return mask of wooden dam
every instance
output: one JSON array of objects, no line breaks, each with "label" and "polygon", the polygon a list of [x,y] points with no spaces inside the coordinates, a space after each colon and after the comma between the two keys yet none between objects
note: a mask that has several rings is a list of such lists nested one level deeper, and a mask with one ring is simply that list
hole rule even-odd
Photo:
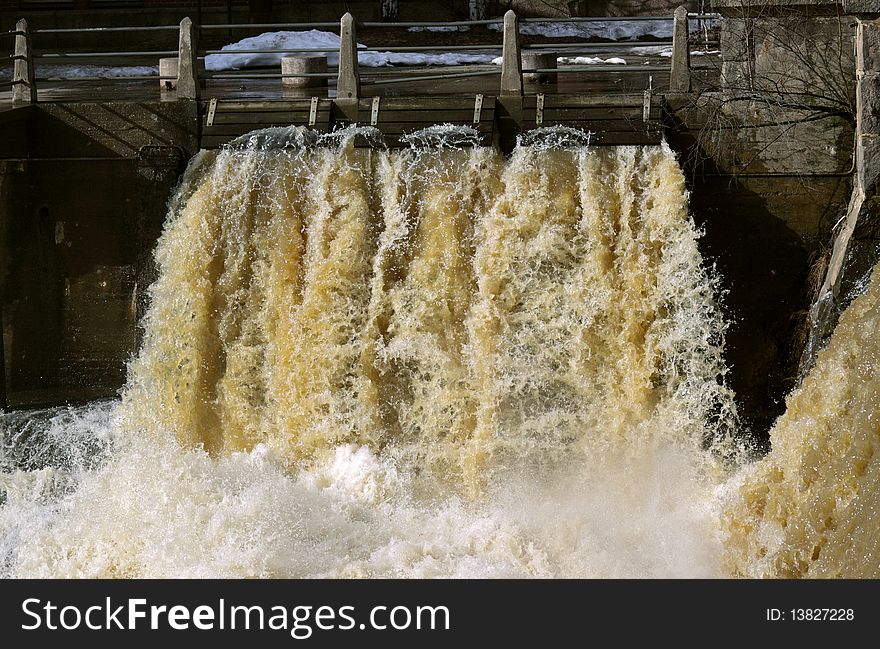
[{"label": "wooden dam", "polygon": [[[501,42],[494,45],[459,45],[462,51],[500,54],[492,64],[377,68],[358,65],[361,52],[429,52],[433,47],[358,46],[358,32],[388,27],[359,21],[347,13],[339,22],[250,25],[196,25],[188,18],[175,25],[103,28],[45,27],[21,19],[0,44],[13,53],[9,79],[0,81],[0,322],[0,409],[55,405],[113,396],[125,380],[125,363],[137,347],[147,288],[156,275],[151,255],[166,214],[168,200],[190,158],[201,149],[216,149],[256,129],[293,125],[328,133],[353,124],[375,128],[383,137],[355,141],[362,146],[408,147],[406,135],[440,123],[472,128],[481,144],[509,153],[523,134],[548,127],[569,127],[587,135],[590,145],[607,146],[668,143],[677,151],[688,178],[695,220],[706,232],[702,252],[723,273],[727,308],[737,316],[728,336],[728,354],[735,369],[732,380],[747,413],[759,424],[773,419],[794,357],[785,344],[793,329],[792,314],[804,309],[803,283],[813,254],[825,243],[845,208],[852,185],[854,120],[840,111],[793,127],[768,111],[783,104],[756,101],[756,86],[739,98],[732,88],[740,66],[761,70],[761,57],[780,56],[772,41],[754,35],[764,23],[758,0],[712,3],[721,14],[695,16],[682,7],[667,18],[671,38],[625,42],[626,47],[653,47],[655,52],[621,64],[556,63],[560,56],[628,51],[616,44],[523,37],[528,20],[509,12],[501,19],[445,23],[398,23],[400,29],[492,25]],[[338,48],[255,49],[282,60],[281,69],[206,70],[207,57],[224,55],[216,36],[236,31],[322,30],[339,34]],[[159,73],[135,72],[121,78],[106,71],[107,64],[155,67],[159,60]],[[75,33],[108,45],[65,50],[64,38]],[[59,63],[106,68],[66,79]],[[696,28],[712,21],[721,34],[720,65],[717,44]],[[840,51],[851,47],[851,39],[828,14],[828,33],[842,33]],[[791,151],[830,151],[826,157],[806,160]],[[737,37],[742,25],[752,25],[749,38]],[[755,17],[743,14],[742,5],[755,5]],[[713,55],[690,58],[694,47]],[[745,54],[733,45],[750,45]]]}]

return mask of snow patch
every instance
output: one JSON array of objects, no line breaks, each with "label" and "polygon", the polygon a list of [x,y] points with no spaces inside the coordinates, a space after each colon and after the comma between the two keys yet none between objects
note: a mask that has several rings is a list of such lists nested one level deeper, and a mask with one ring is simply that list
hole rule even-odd
[{"label": "snow patch", "polygon": [[[721,53],[720,50],[698,50],[690,52],[690,56],[703,56],[718,55]],[[674,55],[673,54],[672,49],[667,49],[659,52],[659,57],[670,58]]]},{"label": "snow patch", "polygon": [[[621,64],[625,66],[626,62],[623,58],[615,57],[604,59],[598,57],[579,56],[575,57],[557,57],[557,64],[591,65],[610,64]],[[496,65],[501,65],[504,57],[498,57],[490,61]]]},{"label": "snow patch", "polygon": [[[206,57],[206,69],[214,71],[219,70],[240,69],[248,67],[279,65],[282,57],[299,54],[326,55],[330,66],[338,65],[339,36],[331,32],[309,30],[305,31],[290,31],[268,32],[224,46],[220,49],[231,54],[211,54]],[[379,67],[399,65],[449,65],[489,63],[497,53],[472,53],[464,52],[442,53],[428,53],[361,51],[358,55],[359,65],[367,67]],[[235,53],[242,50],[276,50],[290,50],[284,53]],[[327,52],[308,52],[315,49],[328,50]],[[358,44],[358,49],[366,49],[366,45]]]},{"label": "snow patch", "polygon": [[453,25],[440,25],[436,26],[413,26],[408,28],[408,32],[466,32],[470,30],[470,26],[464,25],[455,26]]},{"label": "snow patch", "polygon": [[622,58],[616,57],[605,59],[598,57],[579,56],[575,57],[559,57],[556,62],[559,64],[589,65],[612,64],[626,65],[627,61]]}]

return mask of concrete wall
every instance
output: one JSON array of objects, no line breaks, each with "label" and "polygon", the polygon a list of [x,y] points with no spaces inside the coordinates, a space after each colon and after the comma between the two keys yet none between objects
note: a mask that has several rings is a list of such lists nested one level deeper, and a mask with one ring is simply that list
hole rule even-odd
[{"label": "concrete wall", "polygon": [[673,146],[680,150],[692,182],[692,204],[695,216],[705,229],[704,252],[718,263],[727,292],[726,303],[731,318],[728,357],[733,369],[731,380],[758,439],[784,407],[783,397],[797,381],[799,362],[808,331],[808,317],[817,278],[826,263],[834,225],[845,215],[852,184],[855,115],[853,17],[843,15],[841,2],[721,0],[713,3],[713,8],[722,12],[720,83],[705,82],[699,93],[669,99],[670,117],[674,125]]},{"label": "concrete wall", "polygon": [[[759,439],[784,408],[784,396],[797,380],[800,356],[805,341],[807,317],[812,298],[809,277],[815,263],[820,263],[829,245],[832,228],[845,212],[852,185],[852,126],[845,118],[833,117],[798,125],[799,113],[767,108],[762,102],[744,100],[730,104],[722,91],[667,98],[671,128],[668,141],[678,151],[690,183],[692,211],[697,222],[704,229],[703,252],[710,263],[717,263],[726,293],[724,303],[731,322],[728,338],[728,360],[733,369],[730,377],[742,410]],[[734,114],[731,105],[736,105],[743,113]]]},{"label": "concrete wall", "polygon": [[40,105],[23,111],[16,131],[26,133],[25,140],[1,145],[0,212],[5,280],[1,285],[7,400],[14,407],[84,400],[114,394],[124,381],[125,363],[136,348],[138,332],[136,325],[143,308],[144,290],[155,276],[150,254],[165,218],[166,204],[190,154],[195,150],[195,106],[184,102],[149,103]]}]

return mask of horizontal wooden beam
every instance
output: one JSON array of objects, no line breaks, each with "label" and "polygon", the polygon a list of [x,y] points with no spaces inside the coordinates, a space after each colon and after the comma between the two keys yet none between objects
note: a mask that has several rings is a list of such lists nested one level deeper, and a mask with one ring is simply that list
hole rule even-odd
[{"label": "horizontal wooden beam", "polygon": [[[401,146],[400,137],[429,126],[448,123],[471,126],[489,143],[495,141],[508,150],[517,133],[537,128],[559,125],[590,131],[596,144],[647,144],[659,142],[662,132],[660,121],[661,96],[653,96],[645,114],[645,95],[641,93],[547,95],[542,96],[541,118],[538,122],[538,98],[534,95],[503,98],[504,108],[497,97],[481,95],[479,112],[475,113],[475,96],[437,97],[382,97],[377,103],[372,97],[347,100],[344,110],[336,106],[337,100],[327,98],[247,101],[217,101],[211,126],[206,125],[203,109],[202,147],[213,148],[253,130],[274,126],[295,125],[311,126],[317,130],[328,131],[350,124],[373,125],[384,135],[387,146]],[[516,104],[511,112],[510,101]],[[474,114],[480,115],[474,124]]]}]

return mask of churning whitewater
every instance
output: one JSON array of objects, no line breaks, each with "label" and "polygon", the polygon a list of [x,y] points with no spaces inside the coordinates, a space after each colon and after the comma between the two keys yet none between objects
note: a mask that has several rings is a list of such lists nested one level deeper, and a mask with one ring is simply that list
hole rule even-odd
[{"label": "churning whitewater", "polygon": [[[472,143],[469,131],[438,128],[411,137],[411,148],[398,151],[354,147],[356,137],[375,136],[363,128],[327,136],[289,127],[250,134],[218,153],[201,153],[192,163],[175,197],[155,255],[160,276],[151,288],[142,349],[132,361],[121,400],[68,409],[2,415],[0,570],[5,576],[62,577],[554,577],[707,577],[760,572],[763,565],[788,565],[779,546],[801,542],[779,537],[772,562],[766,549],[755,549],[753,517],[783,459],[730,476],[741,456],[734,442],[737,422],[722,355],[725,324],[717,305],[717,280],[702,264],[682,173],[668,146],[592,148],[564,129],[539,133],[507,157]],[[759,506],[768,520],[780,507]],[[774,502],[790,497],[773,487]]]}]

